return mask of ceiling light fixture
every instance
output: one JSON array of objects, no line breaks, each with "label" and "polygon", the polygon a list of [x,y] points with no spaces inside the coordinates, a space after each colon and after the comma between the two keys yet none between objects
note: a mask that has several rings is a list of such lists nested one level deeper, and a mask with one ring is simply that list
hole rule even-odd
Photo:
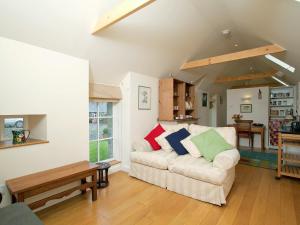
[{"label": "ceiling light fixture", "polygon": [[278,82],[282,84],[287,87],[289,87],[289,85],[283,81],[278,78],[274,76],[272,76],[273,79]]},{"label": "ceiling light fixture", "polygon": [[223,36],[227,39],[229,39],[231,36],[231,30],[227,29],[226,29],[221,32]]},{"label": "ceiling light fixture", "polygon": [[295,68],[280,60],[273,56],[269,54],[268,54],[264,56],[266,57],[266,58],[282,67],[288,70],[293,73],[295,72]]}]

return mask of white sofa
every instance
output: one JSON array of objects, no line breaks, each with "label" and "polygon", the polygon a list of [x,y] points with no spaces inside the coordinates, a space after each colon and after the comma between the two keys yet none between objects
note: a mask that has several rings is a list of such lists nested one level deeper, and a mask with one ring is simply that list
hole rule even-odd
[{"label": "white sofa", "polygon": [[[233,184],[235,177],[235,167],[240,158],[239,152],[236,148],[236,136],[234,128],[226,127],[221,128],[215,128],[217,132],[223,136],[226,141],[234,147],[234,149],[223,152],[217,155],[213,162],[208,162],[202,157],[196,158],[188,154],[182,156],[178,156],[175,151],[169,152],[163,150],[153,151],[147,141],[142,140],[133,144],[133,150],[130,155],[131,163],[129,175],[150,183],[187,196],[203,201],[218,205],[226,204],[226,198]],[[187,128],[192,135],[201,133],[211,128],[206,126],[182,124],[174,125],[162,125],[166,131],[176,131],[183,127]]]}]

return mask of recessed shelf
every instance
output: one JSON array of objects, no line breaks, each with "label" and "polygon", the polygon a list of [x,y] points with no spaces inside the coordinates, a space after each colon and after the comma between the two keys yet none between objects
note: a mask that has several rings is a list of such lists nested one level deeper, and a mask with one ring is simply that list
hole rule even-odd
[{"label": "recessed shelf", "polygon": [[[47,114],[38,114],[14,115],[10,115],[0,115],[0,149],[4,149],[32,145],[48,143],[47,132]],[[13,138],[12,131],[16,129],[17,131],[18,129],[23,130],[30,131],[28,140],[24,143],[20,144],[13,144],[12,141]],[[22,119],[23,122],[21,126],[18,127],[15,122],[13,122],[17,119]]]},{"label": "recessed shelf", "polygon": [[19,144],[13,144],[11,140],[7,141],[1,141],[0,144],[0,149],[4,149],[11,148],[27,146],[31,145],[42,144],[48,143],[50,142],[46,140],[34,139],[28,139],[25,143]]},{"label": "recessed shelf", "polygon": [[279,105],[281,106],[277,105],[270,105],[270,107],[295,107],[292,105]]},{"label": "recessed shelf", "polygon": [[274,97],[276,98],[273,97],[269,99],[293,99],[295,97]]}]

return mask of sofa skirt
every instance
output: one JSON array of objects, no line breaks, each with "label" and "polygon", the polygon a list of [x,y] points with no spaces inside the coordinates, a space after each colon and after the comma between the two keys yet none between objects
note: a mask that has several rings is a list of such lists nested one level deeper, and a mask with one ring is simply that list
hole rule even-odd
[{"label": "sofa skirt", "polygon": [[165,188],[167,187],[167,174],[169,173],[168,170],[163,170],[147,166],[137,163],[131,162],[131,164],[129,174],[130,176],[135,177],[149,183],[156,185],[160,187]]},{"label": "sofa skirt", "polygon": [[168,172],[167,177],[167,189],[186,196],[196,199],[214,204],[221,206],[222,204],[226,204],[226,198],[233,184],[235,177],[235,168],[233,168],[228,171],[227,177],[222,185],[217,185],[205,182],[177,174],[176,173]]}]

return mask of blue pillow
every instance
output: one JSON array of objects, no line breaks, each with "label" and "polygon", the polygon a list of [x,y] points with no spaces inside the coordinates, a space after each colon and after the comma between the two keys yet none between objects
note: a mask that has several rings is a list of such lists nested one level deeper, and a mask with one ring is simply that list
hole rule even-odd
[{"label": "blue pillow", "polygon": [[171,134],[165,137],[171,146],[175,151],[178,155],[183,155],[188,153],[188,152],[180,142],[182,140],[190,136],[190,133],[184,128],[183,128],[179,130],[178,131]]}]

